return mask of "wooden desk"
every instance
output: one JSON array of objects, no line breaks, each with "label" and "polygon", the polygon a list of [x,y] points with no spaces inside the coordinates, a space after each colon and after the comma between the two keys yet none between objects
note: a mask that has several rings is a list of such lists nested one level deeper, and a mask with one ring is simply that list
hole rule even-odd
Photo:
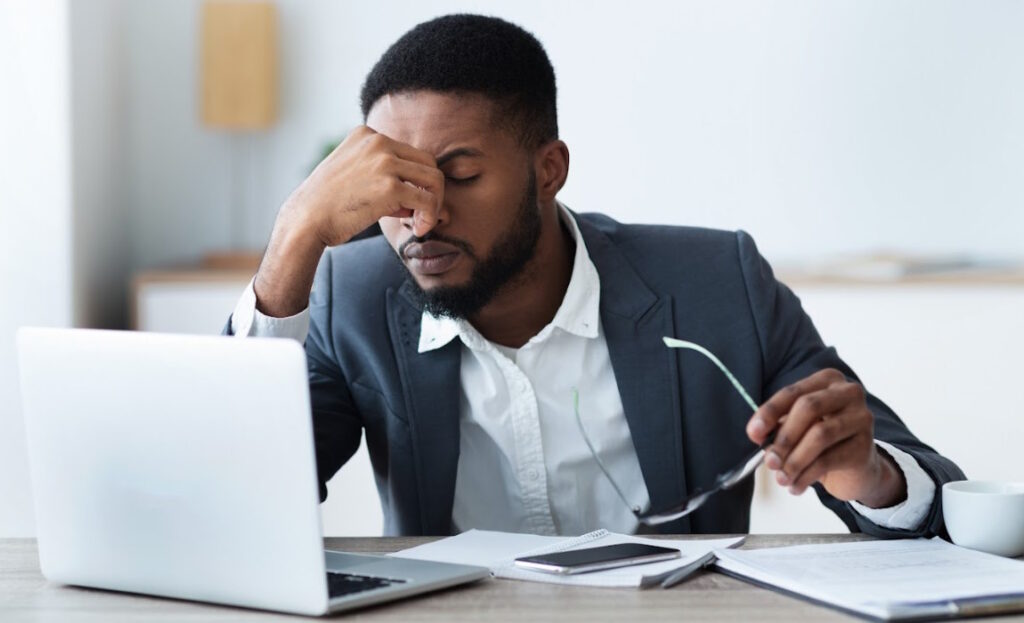
[{"label": "wooden desk", "polygon": [[[573,587],[505,580],[487,580],[470,585],[336,616],[345,620],[402,621],[548,621],[569,622],[622,621],[641,623],[672,620],[720,622],[725,621],[841,621],[858,620],[850,616],[747,584],[714,572],[704,573],[671,589],[612,589]],[[85,621],[99,623],[145,620],[203,622],[238,621],[302,621],[297,617],[235,608],[49,584],[40,574],[34,539],[0,539],[0,622],[9,623],[28,621],[35,623]],[[390,552],[427,542],[430,538],[329,538],[325,545],[330,549],[374,553]],[[743,547],[750,548],[794,544],[864,540],[864,535],[751,535]],[[1020,620],[1024,617],[1001,617],[985,621]]]}]

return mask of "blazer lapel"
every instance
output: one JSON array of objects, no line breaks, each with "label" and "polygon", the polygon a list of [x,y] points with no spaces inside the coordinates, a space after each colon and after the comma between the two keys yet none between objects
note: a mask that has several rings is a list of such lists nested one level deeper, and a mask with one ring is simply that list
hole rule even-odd
[{"label": "blazer lapel", "polygon": [[419,354],[418,348],[422,311],[413,301],[406,282],[398,292],[388,290],[387,311],[393,346],[400,372],[409,427],[412,438],[412,453],[420,512],[421,535],[447,535],[451,533],[451,521],[460,444],[459,433],[459,404],[461,352],[459,340],[454,340],[442,348]]},{"label": "blazer lapel", "polygon": [[[591,259],[599,274],[601,286],[601,320],[616,380],[629,428],[653,509],[664,509],[679,503],[687,494],[683,456],[681,390],[676,353],[663,345],[662,337],[675,335],[672,300],[668,297],[658,298],[638,276],[620,252],[601,231],[576,217]],[[690,533],[691,529],[689,517],[658,527],[667,533]]]}]

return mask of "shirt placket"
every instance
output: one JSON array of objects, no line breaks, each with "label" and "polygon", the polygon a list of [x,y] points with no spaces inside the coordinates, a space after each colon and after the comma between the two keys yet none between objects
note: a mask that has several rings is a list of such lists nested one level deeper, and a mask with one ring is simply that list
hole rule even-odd
[{"label": "shirt placket", "polygon": [[519,486],[528,530],[540,534],[557,534],[549,498],[537,398],[531,382],[521,369],[502,354],[495,351],[493,355],[506,382],[510,398],[516,459],[515,472]]}]

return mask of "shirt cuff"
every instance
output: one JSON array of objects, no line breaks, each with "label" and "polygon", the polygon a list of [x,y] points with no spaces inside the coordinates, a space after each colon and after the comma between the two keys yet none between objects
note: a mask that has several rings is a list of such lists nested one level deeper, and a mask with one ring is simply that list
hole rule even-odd
[{"label": "shirt cuff", "polygon": [[232,333],[238,337],[269,337],[294,339],[301,343],[305,342],[309,329],[310,320],[308,307],[294,315],[282,318],[271,317],[263,314],[256,307],[256,298],[253,278],[246,287],[236,306],[231,319],[231,325]]},{"label": "shirt cuff", "polygon": [[883,441],[875,440],[876,445],[893,458],[904,475],[907,486],[907,498],[897,505],[877,509],[868,507],[855,501],[848,502],[855,511],[878,526],[891,529],[916,530],[928,514],[934,500],[936,485],[913,456]]}]

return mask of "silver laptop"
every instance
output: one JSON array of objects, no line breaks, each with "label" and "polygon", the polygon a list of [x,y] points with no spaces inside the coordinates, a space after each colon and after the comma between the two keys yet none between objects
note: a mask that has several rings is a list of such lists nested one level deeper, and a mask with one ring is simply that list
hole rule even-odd
[{"label": "silver laptop", "polygon": [[17,338],[41,570],[50,581],[69,584],[319,616],[477,580],[489,575],[485,568],[323,550],[305,355],[299,343],[289,340],[189,336],[84,330],[23,328]]}]

